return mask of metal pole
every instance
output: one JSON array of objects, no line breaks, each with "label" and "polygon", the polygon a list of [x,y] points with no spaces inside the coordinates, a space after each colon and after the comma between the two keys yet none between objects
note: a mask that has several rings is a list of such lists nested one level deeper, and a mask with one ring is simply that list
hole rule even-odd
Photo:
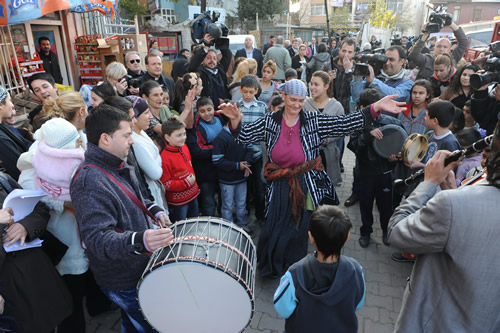
[{"label": "metal pole", "polygon": [[324,3],[326,15],[327,28],[328,38],[329,44],[331,41],[331,34],[330,30],[329,15],[327,0],[324,0]]}]

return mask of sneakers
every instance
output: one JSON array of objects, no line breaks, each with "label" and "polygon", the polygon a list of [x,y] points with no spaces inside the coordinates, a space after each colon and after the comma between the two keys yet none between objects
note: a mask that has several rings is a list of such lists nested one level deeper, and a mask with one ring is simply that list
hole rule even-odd
[{"label": "sneakers", "polygon": [[352,193],[349,198],[348,197],[344,203],[344,206],[347,207],[353,206],[355,204],[359,201],[359,197],[356,194]]},{"label": "sneakers", "polygon": [[388,233],[387,231],[383,231],[383,235],[382,240],[384,244],[384,245],[389,246],[390,246],[390,244],[388,240]]},{"label": "sneakers", "polygon": [[358,241],[361,247],[363,248],[367,248],[369,246],[370,240],[370,236],[368,235],[364,236],[360,236],[360,237]]},{"label": "sneakers", "polygon": [[411,254],[404,252],[403,253],[399,252],[396,252],[391,255],[391,259],[397,262],[414,262],[416,258],[416,256],[415,254]]}]

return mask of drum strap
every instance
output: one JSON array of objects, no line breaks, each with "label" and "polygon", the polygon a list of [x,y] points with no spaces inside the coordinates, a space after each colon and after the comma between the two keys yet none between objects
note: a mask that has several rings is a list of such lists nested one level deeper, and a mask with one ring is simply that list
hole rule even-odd
[{"label": "drum strap", "polygon": [[102,168],[96,165],[92,164],[86,164],[79,168],[79,169],[75,174],[74,178],[75,180],[78,175],[78,174],[81,169],[82,168],[86,166],[92,167],[98,169],[108,176],[112,181],[116,183],[139,208],[154,221],[156,221],[156,219],[154,215],[146,208],[142,201],[138,199],[136,195],[133,193],[126,187],[122,184],[112,175],[108,172]]}]

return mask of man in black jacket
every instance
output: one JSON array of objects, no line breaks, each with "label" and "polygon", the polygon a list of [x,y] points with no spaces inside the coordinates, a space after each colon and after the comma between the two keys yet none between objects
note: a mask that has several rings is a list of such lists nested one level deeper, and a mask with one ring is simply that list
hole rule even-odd
[{"label": "man in black jacket", "polygon": [[237,63],[242,60],[244,59],[241,58],[252,58],[256,60],[258,65],[257,72],[258,77],[260,78],[262,77],[263,57],[261,50],[257,49],[253,47],[253,41],[251,37],[247,36],[245,39],[245,47],[237,51],[235,55],[235,63]]},{"label": "man in black jacket", "polygon": [[188,61],[190,54],[189,50],[185,49],[181,49],[177,58],[174,62],[172,67],[171,76],[174,82],[175,83],[179,77],[181,77],[185,74],[187,73]]},{"label": "man in black jacket", "polygon": [[[229,97],[229,92],[227,82],[227,77],[226,73],[232,60],[232,52],[228,49],[220,50],[222,57],[219,63],[217,60],[217,52],[205,45],[196,50],[189,64],[188,71],[191,72],[199,72],[203,85],[201,96],[206,96],[211,98],[214,104],[214,109],[217,110],[221,101]],[[204,38],[208,42],[205,44],[210,44],[214,39],[207,33]]]},{"label": "man in black jacket", "polygon": [[41,60],[43,60],[43,66],[46,73],[51,74],[57,84],[63,84],[63,80],[58,62],[57,55],[51,51],[51,46],[49,38],[43,36],[39,38],[40,56]]},{"label": "man in black jacket", "polygon": [[163,69],[162,64],[162,56],[157,53],[151,53],[145,56],[145,63],[147,72],[142,76],[142,83],[152,80],[155,81],[168,91],[171,101],[173,100],[174,94],[174,83],[172,79],[165,76],[162,72]]},{"label": "man in black jacket", "polygon": [[500,116],[500,84],[496,84],[496,86],[493,90],[491,95],[488,95],[488,85],[482,87],[473,94],[471,100],[471,113],[473,118],[478,122],[480,127],[486,130],[488,135],[493,133],[498,120]]},{"label": "man in black jacket", "polygon": [[[447,37],[439,39],[435,46],[434,52],[434,56],[422,53],[430,33],[426,30],[421,37],[417,42],[408,56],[408,60],[412,62],[419,67],[419,72],[416,79],[429,79],[432,77],[434,70],[434,60],[437,56],[445,53],[450,55],[455,65],[458,63],[465,53],[468,45],[468,41],[466,36],[462,29],[453,22],[451,22],[450,27],[458,42],[457,47],[453,50],[451,50],[451,43]],[[428,24],[427,22],[422,29],[425,30]]]}]

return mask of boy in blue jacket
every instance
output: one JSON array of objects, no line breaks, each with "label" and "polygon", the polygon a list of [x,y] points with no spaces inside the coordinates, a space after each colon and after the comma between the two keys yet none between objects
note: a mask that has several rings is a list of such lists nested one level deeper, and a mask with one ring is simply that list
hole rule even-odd
[{"label": "boy in blue jacket", "polygon": [[281,279],[280,284],[274,295],[274,306],[279,315],[286,318],[285,329],[286,333],[297,333],[310,332],[321,333],[332,332],[332,328],[337,332],[351,332],[356,333],[358,329],[358,322],[355,312],[362,306],[365,296],[365,283],[361,265],[354,259],[340,254],[342,248],[349,237],[352,225],[346,213],[336,207],[328,205],[321,205],[311,214],[309,229],[309,238],[316,250],[315,254],[310,254],[297,263],[293,264]]},{"label": "boy in blue jacket", "polygon": [[247,188],[247,184],[246,179],[251,173],[249,161],[251,161],[253,154],[253,150],[246,145],[238,144],[234,139],[227,125],[229,121],[225,115],[221,114],[222,121],[226,124],[214,140],[214,145],[212,155],[212,162],[216,168],[221,191],[221,217],[227,220],[233,222],[233,205],[236,209],[237,225],[242,228],[251,235],[253,235],[248,227],[248,213],[246,208]]}]

